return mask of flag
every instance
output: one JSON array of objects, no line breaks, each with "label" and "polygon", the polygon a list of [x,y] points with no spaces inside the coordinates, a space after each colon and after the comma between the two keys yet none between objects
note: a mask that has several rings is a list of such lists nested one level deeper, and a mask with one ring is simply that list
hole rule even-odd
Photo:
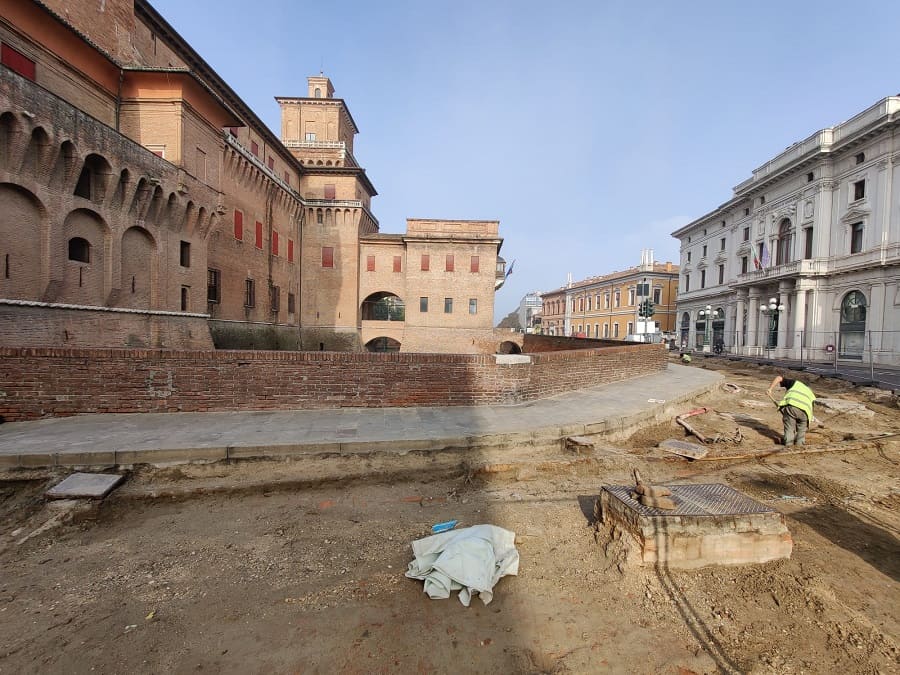
[{"label": "flag", "polygon": [[515,258],[510,264],[510,265],[506,272],[505,277],[506,279],[513,272],[513,268],[515,263]]},{"label": "flag", "polygon": [[762,253],[762,258],[761,263],[764,268],[768,267],[770,262],[770,256],[769,251],[764,242],[763,244]]},{"label": "flag", "polygon": [[761,263],[755,251],[753,253],[753,262],[755,267],[758,271],[761,267]]}]

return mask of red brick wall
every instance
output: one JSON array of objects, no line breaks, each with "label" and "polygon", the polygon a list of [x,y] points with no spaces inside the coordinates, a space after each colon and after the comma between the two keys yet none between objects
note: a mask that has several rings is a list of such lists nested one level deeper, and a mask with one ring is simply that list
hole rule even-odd
[{"label": "red brick wall", "polygon": [[520,402],[660,371],[666,367],[666,353],[661,345],[636,345],[533,355],[531,364],[497,364],[493,355],[384,354],[324,352],[178,351],[129,349],[0,348],[0,414],[8,421],[86,413],[119,412],[169,412],[358,407],[392,407],[470,405]]},{"label": "red brick wall", "polygon": [[525,334],[523,342],[523,352],[528,354],[572,350],[595,349],[603,347],[629,347],[633,344],[625,344],[619,340],[612,340],[551,336],[539,334]]}]

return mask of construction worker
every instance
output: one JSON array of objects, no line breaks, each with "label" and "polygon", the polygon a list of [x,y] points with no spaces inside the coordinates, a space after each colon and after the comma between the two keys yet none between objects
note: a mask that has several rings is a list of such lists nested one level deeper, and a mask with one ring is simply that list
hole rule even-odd
[{"label": "construction worker", "polygon": [[803,447],[807,429],[813,418],[813,403],[816,397],[811,389],[805,383],[778,375],[773,380],[768,390],[769,397],[775,400],[771,393],[779,385],[787,390],[785,396],[775,403],[782,414],[784,426],[783,444],[787,446],[793,444]]}]

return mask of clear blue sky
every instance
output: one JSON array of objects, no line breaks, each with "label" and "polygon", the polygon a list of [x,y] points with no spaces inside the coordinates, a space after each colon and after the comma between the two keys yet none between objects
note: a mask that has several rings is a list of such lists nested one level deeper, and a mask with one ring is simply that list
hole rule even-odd
[{"label": "clear blue sky", "polygon": [[497,295],[496,321],[516,307],[524,293],[563,286],[568,271],[579,279],[637,265],[642,248],[654,248],[656,260],[677,262],[678,247],[670,232],[731,198],[731,189],[767,159],[819,129],[843,121],[882,98],[900,92],[899,2],[740,2],[592,1],[540,3],[529,0],[316,2],[207,0],[150,0],[162,14],[278,135],[281,129],[275,95],[306,95],[306,77],[323,69],[349,107],[360,129],[354,152],[379,192],[372,205],[383,232],[404,232],[406,217],[500,220],[505,260],[516,260],[514,271]]}]

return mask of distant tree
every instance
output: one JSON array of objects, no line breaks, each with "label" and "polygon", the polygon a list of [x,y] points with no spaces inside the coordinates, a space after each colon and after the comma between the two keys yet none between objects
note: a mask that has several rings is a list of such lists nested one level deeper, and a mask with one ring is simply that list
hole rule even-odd
[{"label": "distant tree", "polygon": [[511,312],[498,323],[497,328],[513,329],[514,330],[521,331],[522,327],[519,320],[518,309]]}]

